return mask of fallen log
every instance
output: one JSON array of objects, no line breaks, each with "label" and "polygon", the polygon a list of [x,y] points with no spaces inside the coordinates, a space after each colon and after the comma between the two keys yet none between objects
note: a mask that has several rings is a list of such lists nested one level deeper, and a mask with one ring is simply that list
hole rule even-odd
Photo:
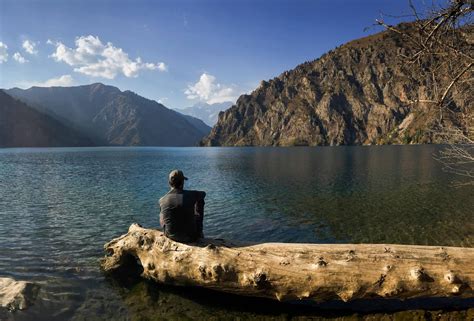
[{"label": "fallen log", "polygon": [[419,297],[474,297],[474,248],[384,244],[298,244],[286,243],[238,244],[218,239],[204,239],[192,244],[184,244],[168,239],[161,231],[143,228],[136,224],[132,224],[128,232],[104,245],[106,255],[100,265],[105,272],[114,272],[129,268],[126,264],[139,262],[143,269],[141,275],[145,278],[162,283],[185,286],[199,286],[225,292],[243,295],[270,298],[280,300],[298,300],[307,299],[320,302],[335,299],[346,301],[355,299],[380,297],[403,299]]}]

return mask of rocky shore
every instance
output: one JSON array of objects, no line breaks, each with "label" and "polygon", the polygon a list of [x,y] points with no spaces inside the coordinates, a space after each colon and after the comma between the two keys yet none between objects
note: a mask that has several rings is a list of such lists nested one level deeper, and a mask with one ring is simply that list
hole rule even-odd
[{"label": "rocky shore", "polygon": [[35,284],[30,282],[24,281],[18,281],[11,278],[4,277],[0,277],[0,309],[6,309],[12,311],[26,309],[33,302],[36,297],[39,287]]}]

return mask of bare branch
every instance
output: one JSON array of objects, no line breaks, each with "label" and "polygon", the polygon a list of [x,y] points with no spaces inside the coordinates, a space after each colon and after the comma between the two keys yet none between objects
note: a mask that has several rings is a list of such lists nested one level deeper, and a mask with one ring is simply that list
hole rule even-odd
[{"label": "bare branch", "polygon": [[406,69],[418,68],[418,72],[413,81],[414,85],[422,86],[420,93],[422,99],[411,99],[404,102],[411,104],[424,103],[427,112],[440,114],[431,137],[436,141],[447,145],[434,157],[442,164],[445,171],[455,174],[468,180],[457,185],[474,184],[474,112],[472,104],[474,97],[470,84],[473,79],[474,51],[472,34],[474,30],[472,19],[474,4],[473,0],[445,0],[445,5],[426,7],[421,12],[415,6],[412,0],[407,0],[415,20],[408,28],[404,25],[394,26],[389,24],[382,20],[376,20],[377,24],[401,36],[404,40],[412,45],[408,51],[399,55]]},{"label": "bare branch", "polygon": [[445,90],[440,100],[439,104],[442,105],[447,95],[453,86],[459,79],[462,75],[468,71],[474,64],[474,63],[471,62],[468,66],[459,73],[451,82]]}]

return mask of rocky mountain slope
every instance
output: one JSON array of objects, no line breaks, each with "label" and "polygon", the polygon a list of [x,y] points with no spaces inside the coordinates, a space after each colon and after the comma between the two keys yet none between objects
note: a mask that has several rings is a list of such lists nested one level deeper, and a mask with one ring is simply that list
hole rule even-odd
[{"label": "rocky mountain slope", "polygon": [[216,103],[212,104],[204,103],[198,103],[192,106],[181,109],[177,109],[175,110],[183,114],[192,116],[196,118],[200,119],[205,123],[210,126],[214,126],[217,122],[219,113],[227,109],[233,105],[233,102],[224,102],[222,103]]},{"label": "rocky mountain slope", "polygon": [[199,118],[189,115],[184,114],[177,112],[181,115],[191,124],[201,132],[204,134],[202,136],[208,135],[210,133],[211,129],[211,127],[207,125],[204,121]]},{"label": "rocky mountain slope", "polygon": [[66,126],[57,120],[47,115],[43,114],[21,102],[8,95],[4,91],[0,90],[0,147],[51,147],[74,146],[89,146],[93,145],[92,141],[78,132]]},{"label": "rocky mountain slope", "polygon": [[129,91],[120,91],[118,88],[97,83],[90,85],[71,87],[35,87],[25,90],[15,88],[6,91],[11,95],[37,109],[92,137],[97,145],[144,146],[194,146],[208,133],[210,128],[197,119],[190,119],[152,100],[147,99]]},{"label": "rocky mountain slope", "polygon": [[[220,115],[209,136],[200,143],[207,146],[238,146],[261,145],[267,146],[322,145],[356,145],[402,143],[428,143],[436,140],[431,131],[438,115],[431,105],[413,102],[428,97],[429,79],[421,78],[415,69],[405,65],[399,54],[412,54],[413,50],[397,33],[387,31],[350,42],[327,53],[316,60],[304,63],[268,81],[262,81],[259,87],[249,95],[242,95],[232,107]],[[454,107],[472,105],[473,91],[468,90],[461,93],[454,91],[452,96]]]}]

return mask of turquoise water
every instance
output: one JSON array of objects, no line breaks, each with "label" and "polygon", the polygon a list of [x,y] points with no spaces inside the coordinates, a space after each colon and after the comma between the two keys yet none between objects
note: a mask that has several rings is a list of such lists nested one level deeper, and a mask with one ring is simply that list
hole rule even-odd
[{"label": "turquoise water", "polygon": [[[444,172],[433,157],[439,147],[429,145],[424,146],[338,147],[310,148],[100,148],[0,149],[0,276],[37,281],[41,286],[39,297],[34,306],[23,312],[8,314],[3,318],[22,320],[36,320],[91,319],[90,314],[100,319],[132,319],[128,288],[105,279],[98,269],[98,260],[103,254],[101,246],[110,239],[126,232],[131,223],[136,222],[151,228],[158,227],[157,199],[167,191],[167,174],[174,168],[182,169],[189,178],[187,188],[206,190],[205,236],[250,241],[308,242],[323,243],[393,243],[462,246],[474,246],[474,187],[455,188],[453,184],[456,178]],[[205,304],[169,290],[159,289],[160,297],[179,302],[206,316],[210,308]],[[225,308],[225,303],[211,304],[210,316]],[[235,313],[243,317],[253,311],[244,308]],[[170,307],[167,301],[155,304],[156,309]]]}]

